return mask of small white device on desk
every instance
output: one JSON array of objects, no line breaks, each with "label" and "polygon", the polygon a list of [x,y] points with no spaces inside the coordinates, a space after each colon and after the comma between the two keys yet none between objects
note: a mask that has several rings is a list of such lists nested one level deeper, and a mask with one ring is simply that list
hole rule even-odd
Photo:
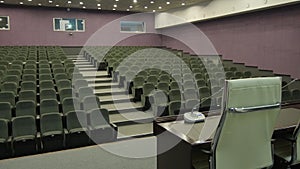
[{"label": "small white device on desk", "polygon": [[184,121],[187,123],[194,123],[201,122],[205,121],[205,117],[203,113],[196,111],[198,112],[194,112],[192,109],[192,111],[184,114]]}]

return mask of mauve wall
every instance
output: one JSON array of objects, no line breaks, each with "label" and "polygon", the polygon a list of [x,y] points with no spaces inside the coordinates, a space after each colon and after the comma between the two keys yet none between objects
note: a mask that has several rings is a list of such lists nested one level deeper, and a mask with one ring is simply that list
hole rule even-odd
[{"label": "mauve wall", "polygon": [[[235,62],[247,63],[245,65],[257,66],[262,69],[274,70],[275,73],[288,74],[295,78],[300,78],[300,4],[296,5],[281,7],[258,12],[209,21],[194,24],[200,29],[201,29],[212,42],[219,54],[223,55],[224,59],[231,59]],[[167,37],[162,37],[162,45],[169,47],[180,49],[181,48],[187,51],[190,51],[179,42]],[[168,28],[163,31],[167,31],[175,28]],[[179,25],[176,29],[182,29]]]},{"label": "mauve wall", "polygon": [[[70,46],[83,46],[90,37],[101,28],[108,23],[122,17],[130,18],[129,13],[123,13],[102,11],[74,10],[67,12],[66,9],[56,8],[36,8],[28,7],[20,8],[8,6],[9,7],[0,7],[0,16],[10,16],[10,23],[11,31],[0,31],[0,46],[9,45],[47,45]],[[80,32],[74,32],[72,37],[66,32],[53,32],[53,18],[57,18],[81,18],[86,20],[86,31],[82,33]],[[161,40],[160,36],[153,34],[140,34],[123,41],[118,45],[130,45],[153,46],[161,45]],[[151,33],[155,31],[154,26],[154,19],[153,14],[144,14],[142,18],[133,17],[137,19],[145,21],[147,26],[147,31]],[[119,24],[115,27],[111,28],[111,30],[119,33]],[[105,41],[108,39],[101,39],[101,41]]]}]

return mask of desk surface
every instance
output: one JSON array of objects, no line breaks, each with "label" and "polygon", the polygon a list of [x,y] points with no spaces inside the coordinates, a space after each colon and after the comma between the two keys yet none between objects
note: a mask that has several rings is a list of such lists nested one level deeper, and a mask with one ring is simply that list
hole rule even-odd
[{"label": "desk surface", "polygon": [[[209,128],[213,128],[216,127],[219,120],[220,116],[213,116],[206,118],[205,122],[198,123],[192,124],[187,124],[182,120],[167,122],[158,123],[157,125],[158,125],[182,139],[191,144],[192,145],[210,142],[214,134],[214,132],[209,131],[208,132]],[[297,125],[300,118],[300,109],[292,108],[281,109],[279,116],[275,125],[275,130],[290,128],[294,127]],[[205,125],[205,131],[203,130]],[[203,139],[203,138],[207,138],[208,139]]]}]

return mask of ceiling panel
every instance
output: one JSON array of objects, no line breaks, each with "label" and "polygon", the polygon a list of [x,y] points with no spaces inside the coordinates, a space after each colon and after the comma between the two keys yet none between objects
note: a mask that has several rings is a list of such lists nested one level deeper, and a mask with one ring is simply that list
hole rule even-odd
[{"label": "ceiling panel", "polygon": [[150,12],[165,11],[171,9],[177,8],[183,6],[193,5],[194,4],[203,2],[212,1],[213,0],[136,0],[138,2],[134,2],[135,0],[0,0],[0,4],[18,5],[27,6],[42,6],[46,7],[69,8],[81,8],[85,9],[106,10],[126,11],[143,12]]}]

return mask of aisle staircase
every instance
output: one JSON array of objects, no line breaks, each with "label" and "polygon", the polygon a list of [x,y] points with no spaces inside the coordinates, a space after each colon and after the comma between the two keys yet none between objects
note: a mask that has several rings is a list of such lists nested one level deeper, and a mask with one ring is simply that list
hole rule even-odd
[{"label": "aisle staircase", "polygon": [[99,71],[87,60],[81,55],[69,55],[68,57],[73,59],[76,65],[85,78],[88,82],[90,87],[94,88],[95,95],[99,97],[101,104],[101,108],[105,108],[109,110],[110,116],[110,122],[118,126],[118,139],[124,139],[132,137],[138,137],[145,136],[153,134],[153,128],[152,124],[153,118],[153,113],[149,111],[149,112],[142,112],[142,106],[140,102],[133,102],[133,97],[125,92],[125,89],[118,87],[118,83],[112,82],[112,78],[108,77],[107,71]]}]

